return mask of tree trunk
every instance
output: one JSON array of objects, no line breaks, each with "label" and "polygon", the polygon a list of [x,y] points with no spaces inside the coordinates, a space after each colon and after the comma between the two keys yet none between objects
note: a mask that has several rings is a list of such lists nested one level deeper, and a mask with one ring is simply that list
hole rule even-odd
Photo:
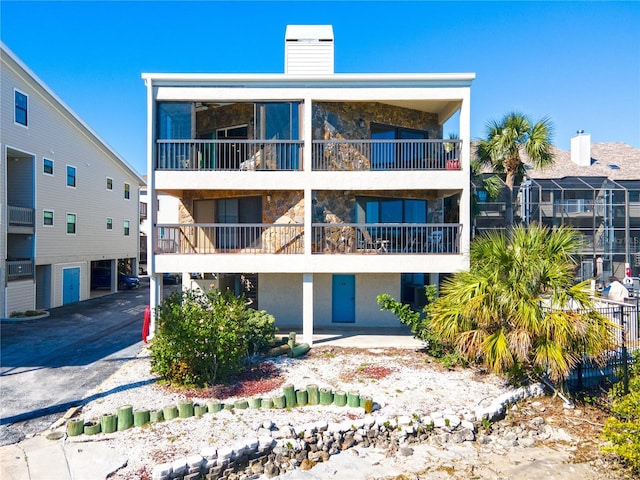
[{"label": "tree trunk", "polygon": [[347,403],[347,394],[343,391],[336,391],[334,395],[334,404],[341,407],[346,405]]},{"label": "tree trunk", "polygon": [[178,405],[179,414],[180,418],[188,418],[194,416],[194,406],[192,400],[179,400]]},{"label": "tree trunk", "polygon": [[291,408],[295,407],[296,401],[296,397],[294,385],[290,384],[287,384],[283,386],[283,391],[286,401],[286,407]]}]

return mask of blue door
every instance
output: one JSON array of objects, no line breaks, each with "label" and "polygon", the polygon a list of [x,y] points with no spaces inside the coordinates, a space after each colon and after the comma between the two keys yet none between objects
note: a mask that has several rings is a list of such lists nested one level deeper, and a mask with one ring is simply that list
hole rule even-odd
[{"label": "blue door", "polygon": [[74,268],[67,268],[63,269],[63,304],[78,302],[80,297],[79,293],[80,287],[80,267],[76,267]]},{"label": "blue door", "polygon": [[342,323],[355,323],[355,275],[335,274],[332,279],[332,321]]}]

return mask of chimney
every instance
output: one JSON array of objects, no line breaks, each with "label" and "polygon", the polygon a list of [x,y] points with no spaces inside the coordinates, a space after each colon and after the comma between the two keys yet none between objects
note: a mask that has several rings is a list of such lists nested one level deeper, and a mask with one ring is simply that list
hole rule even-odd
[{"label": "chimney", "polygon": [[287,25],[285,39],[285,74],[302,75],[312,75],[316,74],[329,75],[334,73],[334,41],[332,25]]},{"label": "chimney", "polygon": [[591,166],[590,134],[585,134],[583,130],[578,130],[577,135],[571,138],[571,161],[580,166]]}]

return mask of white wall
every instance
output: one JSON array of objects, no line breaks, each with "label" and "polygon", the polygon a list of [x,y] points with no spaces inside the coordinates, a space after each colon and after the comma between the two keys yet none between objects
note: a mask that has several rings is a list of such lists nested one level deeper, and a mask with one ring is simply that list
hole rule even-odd
[{"label": "white wall", "polygon": [[[401,325],[395,316],[388,312],[381,312],[376,300],[378,295],[382,293],[388,293],[396,299],[400,299],[400,274],[356,274],[356,320],[354,324],[332,323],[332,274],[314,274],[313,281],[314,315],[314,327],[395,327]],[[291,327],[302,327],[302,274],[260,274],[258,284],[259,309],[265,310],[276,318],[276,324]]]}]

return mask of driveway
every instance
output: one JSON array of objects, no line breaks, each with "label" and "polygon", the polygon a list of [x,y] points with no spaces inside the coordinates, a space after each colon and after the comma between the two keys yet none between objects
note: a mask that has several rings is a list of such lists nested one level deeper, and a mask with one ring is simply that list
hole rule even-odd
[{"label": "driveway", "polygon": [[139,289],[124,291],[52,309],[49,317],[44,319],[1,323],[0,378],[0,445],[18,442],[27,435],[36,433],[47,428],[71,406],[81,405],[86,394],[119,368],[125,362],[138,354],[142,346],[141,333],[144,310],[149,301],[148,279],[143,278]]}]

